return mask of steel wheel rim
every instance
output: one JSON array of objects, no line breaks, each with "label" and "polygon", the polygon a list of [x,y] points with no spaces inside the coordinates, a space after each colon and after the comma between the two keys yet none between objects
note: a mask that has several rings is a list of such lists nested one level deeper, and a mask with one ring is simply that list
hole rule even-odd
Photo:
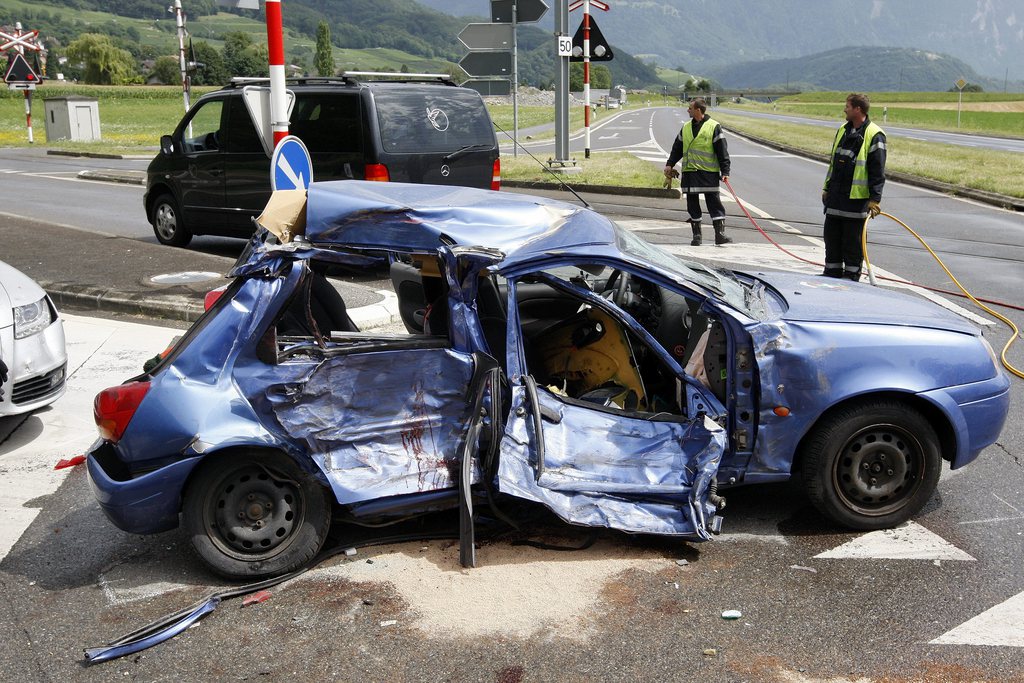
[{"label": "steel wheel rim", "polygon": [[924,450],[919,440],[907,430],[892,424],[868,426],[856,432],[844,443],[835,461],[832,474],[835,491],[844,505],[860,514],[868,516],[882,516],[900,509],[916,494],[924,479],[926,464]]},{"label": "steel wheel rim", "polygon": [[160,204],[155,211],[155,226],[159,235],[166,240],[173,239],[177,230],[177,222],[174,208],[167,204]]},{"label": "steel wheel rim", "polygon": [[204,527],[208,536],[221,552],[233,558],[246,561],[265,560],[284,552],[293,540],[303,521],[304,509],[302,494],[297,484],[285,477],[275,476],[267,469],[255,464],[228,472],[210,490],[204,503]]}]

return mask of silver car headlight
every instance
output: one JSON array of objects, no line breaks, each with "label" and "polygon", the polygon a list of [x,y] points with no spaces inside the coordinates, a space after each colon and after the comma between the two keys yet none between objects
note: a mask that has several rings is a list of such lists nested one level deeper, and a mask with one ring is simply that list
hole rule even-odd
[{"label": "silver car headlight", "polygon": [[14,339],[21,339],[39,333],[48,327],[53,321],[52,311],[45,297],[31,304],[13,307],[14,321]]}]

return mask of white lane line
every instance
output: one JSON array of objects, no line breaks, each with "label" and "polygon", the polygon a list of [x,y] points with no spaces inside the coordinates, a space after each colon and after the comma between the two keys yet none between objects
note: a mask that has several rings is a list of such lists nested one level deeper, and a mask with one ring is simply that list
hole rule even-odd
[{"label": "white lane line", "polygon": [[930,644],[1020,647],[1024,647],[1024,591],[993,607],[931,641]]},{"label": "white lane line", "polygon": [[814,559],[874,559],[976,561],[973,557],[916,522],[907,522],[897,528],[870,532],[823,553],[816,555]]},{"label": "white lane line", "polygon": [[794,234],[802,234],[802,231],[787,224],[783,222],[779,221],[771,220],[769,222],[778,227],[789,233]]}]

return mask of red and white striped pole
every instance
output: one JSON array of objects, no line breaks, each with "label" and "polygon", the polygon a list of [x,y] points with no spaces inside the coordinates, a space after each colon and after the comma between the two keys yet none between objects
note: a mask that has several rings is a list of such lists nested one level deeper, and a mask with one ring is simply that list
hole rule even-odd
[{"label": "red and white striped pole", "polygon": [[591,112],[590,87],[590,0],[584,0],[583,29],[583,81],[585,108],[584,116],[585,120],[585,158],[589,159],[591,155],[591,142],[590,119]]},{"label": "red and white striped pole", "polygon": [[[23,91],[24,95],[28,141],[30,144],[34,144],[33,131],[31,119],[31,90],[27,89]],[[21,21],[15,23],[15,27],[14,38],[20,38],[23,34]],[[15,51],[20,54],[24,55],[25,50],[22,44],[15,45]]]},{"label": "red and white striped pole", "polygon": [[282,19],[281,0],[266,0],[265,5],[267,28],[269,63],[269,71],[271,91],[271,119],[274,147],[288,134],[288,116],[285,93],[285,70]]}]

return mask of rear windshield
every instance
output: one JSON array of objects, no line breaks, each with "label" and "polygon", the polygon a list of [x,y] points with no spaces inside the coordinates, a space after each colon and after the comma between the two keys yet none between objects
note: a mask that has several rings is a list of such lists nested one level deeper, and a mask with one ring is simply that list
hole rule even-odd
[{"label": "rear windshield", "polygon": [[491,122],[481,97],[474,91],[448,86],[417,87],[404,85],[396,88],[377,88],[373,91],[383,148],[387,153],[449,152],[468,146],[486,145],[495,146],[495,139]]}]

